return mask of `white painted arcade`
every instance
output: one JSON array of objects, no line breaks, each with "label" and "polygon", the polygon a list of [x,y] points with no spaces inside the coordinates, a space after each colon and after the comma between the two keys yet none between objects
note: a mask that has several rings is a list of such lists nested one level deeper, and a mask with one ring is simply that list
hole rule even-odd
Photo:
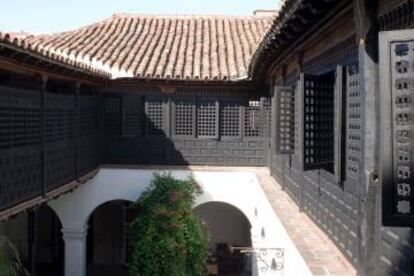
[{"label": "white painted arcade", "polygon": [[[203,194],[196,201],[195,207],[211,202],[220,202],[228,204],[240,210],[248,220],[251,226],[250,233],[252,246],[256,248],[281,248],[285,249],[284,269],[279,271],[269,269],[264,271],[260,262],[252,261],[252,275],[311,275],[310,271],[276,215],[262,190],[254,172],[227,171],[175,170],[168,170],[174,177],[183,179],[191,172],[203,190]],[[48,203],[55,212],[61,221],[64,244],[64,276],[86,276],[86,241],[88,222],[90,216],[98,206],[111,201],[120,200],[135,202],[149,184],[153,177],[153,173],[166,170],[118,168],[101,168],[97,175],[91,180],[70,193],[64,195]]]}]

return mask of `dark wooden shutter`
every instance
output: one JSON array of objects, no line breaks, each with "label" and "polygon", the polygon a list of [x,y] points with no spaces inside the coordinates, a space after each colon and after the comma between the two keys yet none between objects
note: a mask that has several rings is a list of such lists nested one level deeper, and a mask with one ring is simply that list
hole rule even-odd
[{"label": "dark wooden shutter", "polygon": [[347,129],[346,120],[346,90],[347,86],[346,79],[346,67],[338,66],[335,73],[334,100],[334,165],[334,169],[335,179],[337,183],[341,183],[345,179],[346,169],[345,171],[346,142],[346,127]]},{"label": "dark wooden shutter", "polygon": [[359,183],[360,172],[362,153],[362,100],[359,76],[359,64],[345,67],[346,79],[346,126],[347,124],[346,135],[347,139],[346,143],[346,179],[355,183]]},{"label": "dark wooden shutter", "polygon": [[159,136],[165,134],[165,130],[164,123],[165,119],[164,108],[166,105],[166,101],[165,99],[149,97],[145,99],[145,109],[146,131],[147,136]]},{"label": "dark wooden shutter", "polygon": [[333,129],[334,125],[334,118],[333,114],[334,102],[334,82],[330,76],[314,76],[301,73],[299,84],[300,111],[299,128],[300,133],[299,137],[300,141],[300,160],[303,170],[307,170],[320,169],[324,168],[333,172],[334,152],[334,133]]},{"label": "dark wooden shutter", "polygon": [[389,226],[414,227],[414,179],[413,175],[414,165],[414,121],[413,117],[414,105],[414,84],[413,80],[414,74],[414,30],[409,30],[402,31],[386,32],[380,33],[380,83],[380,122],[379,126],[381,131],[380,140],[380,176],[382,183],[382,196],[383,224]]},{"label": "dark wooden shutter", "polygon": [[200,138],[218,138],[218,126],[219,110],[218,101],[215,99],[199,99],[197,103],[197,136]]},{"label": "dark wooden shutter", "polygon": [[144,119],[143,121],[144,116],[143,115],[144,111],[143,98],[139,96],[123,96],[122,109],[123,110],[122,117],[122,133],[124,137],[136,137],[141,135],[143,131],[142,132],[143,127]]},{"label": "dark wooden shutter", "polygon": [[173,124],[173,134],[175,137],[190,138],[195,138],[196,106],[196,102],[194,98],[176,97],[178,98],[174,98],[173,105],[173,116],[172,120]]},{"label": "dark wooden shutter", "polygon": [[257,138],[262,136],[263,127],[262,126],[263,122],[261,114],[262,116],[261,110],[262,112],[261,104],[260,100],[249,100],[244,108],[244,138]]},{"label": "dark wooden shutter", "polygon": [[289,86],[275,86],[275,122],[276,154],[292,154],[294,150],[294,88]]},{"label": "dark wooden shutter", "polygon": [[220,130],[220,136],[223,138],[236,138],[241,137],[241,111],[242,101],[239,99],[227,99],[220,101],[220,118],[219,122]]}]

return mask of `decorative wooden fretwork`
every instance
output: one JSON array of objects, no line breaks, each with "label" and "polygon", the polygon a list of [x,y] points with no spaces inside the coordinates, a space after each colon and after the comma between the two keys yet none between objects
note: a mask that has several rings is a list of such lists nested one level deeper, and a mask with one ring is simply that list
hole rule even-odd
[{"label": "decorative wooden fretwork", "polygon": [[150,97],[145,99],[145,104],[146,134],[150,136],[157,136],[165,134],[164,129],[164,108],[166,104],[166,101],[159,98],[152,98]]},{"label": "decorative wooden fretwork", "polygon": [[173,103],[173,132],[174,136],[193,137],[195,136],[195,123],[196,111],[195,107],[196,107],[194,98],[174,98]]},{"label": "decorative wooden fretwork", "polygon": [[214,99],[208,100],[210,99],[199,99],[197,103],[197,137],[202,138],[218,138],[218,120],[219,114],[218,101]]},{"label": "decorative wooden fretwork", "polygon": [[275,110],[276,112],[275,117],[275,122],[276,136],[275,134],[276,152],[278,154],[290,154],[294,152],[294,88],[286,86],[275,86]]},{"label": "decorative wooden fretwork", "polygon": [[241,101],[236,99],[226,100],[220,101],[220,137],[240,137],[241,133],[240,129],[241,115]]},{"label": "decorative wooden fretwork", "polygon": [[120,134],[121,132],[121,101],[119,97],[116,97],[112,96],[110,97],[106,97],[104,100],[104,109],[105,131],[107,134],[107,136],[115,136]]},{"label": "decorative wooden fretwork", "polygon": [[414,129],[414,70],[412,66],[414,62],[414,30],[386,32],[380,34],[380,125],[381,132],[380,139],[380,156],[381,168],[380,172],[382,184],[383,221],[384,225],[410,227],[414,226],[414,177],[413,173],[414,167],[414,141],[413,137]]},{"label": "decorative wooden fretwork", "polygon": [[79,136],[85,136],[90,135],[96,132],[98,124],[97,119],[98,108],[97,103],[97,96],[83,96],[79,98]]},{"label": "decorative wooden fretwork", "polygon": [[261,108],[260,101],[258,100],[250,100],[245,108],[244,125],[244,137],[260,137],[262,128],[261,125],[263,124],[261,113]]},{"label": "decorative wooden fretwork", "polygon": [[334,118],[333,114],[334,100],[334,79],[329,76],[317,76],[301,74],[299,83],[300,113],[299,112],[300,132],[300,161],[304,170],[308,170],[325,168],[332,171],[332,167],[334,158]]},{"label": "decorative wooden fretwork", "polygon": [[346,67],[346,121],[347,127],[346,131],[347,141],[346,154],[347,152],[346,174],[347,178],[352,179],[355,181],[359,181],[361,163],[362,153],[362,101],[359,76],[360,78],[358,64]]},{"label": "decorative wooden fretwork", "polygon": [[144,101],[142,97],[137,96],[124,96],[122,104],[122,132],[124,137],[134,137],[141,136],[143,132],[144,118]]}]

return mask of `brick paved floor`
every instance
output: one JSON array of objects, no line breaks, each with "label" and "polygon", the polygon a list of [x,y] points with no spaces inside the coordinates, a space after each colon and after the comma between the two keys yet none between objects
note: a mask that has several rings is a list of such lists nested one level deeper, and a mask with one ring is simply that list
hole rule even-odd
[{"label": "brick paved floor", "polygon": [[314,275],[322,275],[349,276],[356,275],[355,269],[328,237],[308,216],[300,212],[298,207],[289,196],[286,192],[284,192],[274,178],[270,177],[268,169],[256,169],[256,174],[264,191],[268,198],[276,214],[277,214],[289,235],[303,257],[309,268]]}]

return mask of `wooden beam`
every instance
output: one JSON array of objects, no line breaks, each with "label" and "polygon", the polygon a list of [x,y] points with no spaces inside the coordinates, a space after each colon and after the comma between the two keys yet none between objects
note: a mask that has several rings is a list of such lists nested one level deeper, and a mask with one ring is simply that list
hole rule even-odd
[{"label": "wooden beam", "polygon": [[31,75],[41,74],[42,75],[48,75],[52,78],[57,79],[73,81],[80,81],[87,84],[96,85],[101,82],[91,80],[92,78],[88,79],[84,78],[79,78],[71,77],[68,73],[56,74],[55,72],[44,69],[28,64],[19,63],[15,60],[9,59],[4,58],[6,57],[0,57],[0,69],[11,71],[22,74]]}]

